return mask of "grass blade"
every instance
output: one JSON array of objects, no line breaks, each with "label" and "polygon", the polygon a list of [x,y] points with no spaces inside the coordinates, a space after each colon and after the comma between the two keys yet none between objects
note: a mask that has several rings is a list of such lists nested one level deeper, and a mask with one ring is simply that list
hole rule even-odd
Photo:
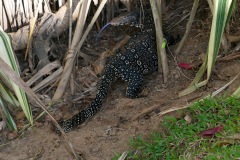
[{"label": "grass blade", "polygon": [[233,94],[232,95],[232,96],[236,96],[236,97],[240,98],[240,86],[236,89],[238,90],[235,90]]}]

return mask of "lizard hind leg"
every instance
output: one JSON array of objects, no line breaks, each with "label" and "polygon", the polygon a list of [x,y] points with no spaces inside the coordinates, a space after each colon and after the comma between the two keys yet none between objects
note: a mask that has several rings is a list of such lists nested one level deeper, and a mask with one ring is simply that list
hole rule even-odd
[{"label": "lizard hind leg", "polygon": [[123,69],[122,67],[121,78],[128,83],[128,86],[126,92],[126,96],[130,98],[136,98],[141,91],[142,90],[143,80],[143,74],[136,68],[129,66],[125,66]]}]

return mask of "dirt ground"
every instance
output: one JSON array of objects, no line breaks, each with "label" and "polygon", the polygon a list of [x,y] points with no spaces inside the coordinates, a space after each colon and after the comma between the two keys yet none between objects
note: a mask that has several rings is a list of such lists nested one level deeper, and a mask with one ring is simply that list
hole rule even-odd
[{"label": "dirt ground", "polygon": [[[133,99],[125,98],[125,93],[126,84],[120,81],[114,84],[107,99],[99,112],[92,118],[76,129],[66,134],[67,135],[77,151],[87,160],[110,160],[117,153],[121,153],[129,149],[129,139],[140,135],[144,136],[148,135],[151,131],[161,131],[159,125],[164,115],[160,117],[159,113],[171,108],[182,107],[193,101],[210,94],[224,85],[231,79],[239,73],[240,69],[240,58],[236,59],[217,62],[215,67],[214,72],[208,85],[203,87],[189,95],[179,98],[178,93],[187,87],[191,82],[199,68],[197,67],[192,70],[187,70],[177,67],[178,62],[183,62],[192,64],[196,64],[201,61],[201,54],[206,52],[210,30],[210,26],[209,19],[206,19],[210,14],[206,4],[201,4],[202,9],[198,13],[196,20],[193,24],[191,33],[180,55],[176,56],[168,51],[169,67],[170,73],[169,78],[169,82],[165,84],[162,83],[163,76],[157,72],[146,76],[144,89],[141,94],[141,98]],[[12,140],[3,137],[9,137],[9,132],[0,133],[0,160],[24,160],[28,159],[55,160],[61,160],[72,159],[64,144],[63,137],[59,137],[51,130],[50,123],[45,119],[39,127],[32,127],[25,131],[18,137]],[[93,90],[89,91],[84,97],[69,104],[62,104],[59,109],[64,118],[69,117],[88,105],[94,97],[97,79],[86,67],[81,67],[77,70],[76,83],[77,88],[80,90],[75,96],[82,95],[84,87],[81,82],[85,81]],[[239,78],[225,90],[223,94],[230,94],[240,85],[240,78]],[[179,23],[174,31],[183,36],[187,19]],[[185,115],[181,115],[177,112],[172,112],[168,114],[180,117]],[[175,50],[178,44],[170,47],[171,52]],[[191,5],[185,9],[189,12],[191,9]]]}]

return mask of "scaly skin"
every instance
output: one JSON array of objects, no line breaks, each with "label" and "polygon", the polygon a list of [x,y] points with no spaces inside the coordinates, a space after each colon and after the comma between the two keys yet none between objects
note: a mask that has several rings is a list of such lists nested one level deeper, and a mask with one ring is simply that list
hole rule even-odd
[{"label": "scaly skin", "polygon": [[[123,49],[117,51],[116,55],[109,60],[105,67],[105,69],[100,81],[100,83],[96,97],[92,102],[90,106],[85,109],[81,111],[70,119],[60,122],[60,125],[65,132],[69,131],[76,127],[97,113],[106,97],[111,85],[119,78],[123,80],[128,83],[126,94],[129,98],[134,98],[138,95],[141,90],[143,83],[143,75],[150,73],[156,70],[158,65],[157,58],[157,51],[156,47],[155,30],[151,10],[147,10],[144,14],[143,18],[143,25],[140,32],[134,34],[127,44],[125,45]],[[58,128],[55,132],[59,133]],[[137,16],[139,14],[133,13]],[[123,20],[126,21],[126,19]],[[121,24],[121,22],[118,23]]]}]

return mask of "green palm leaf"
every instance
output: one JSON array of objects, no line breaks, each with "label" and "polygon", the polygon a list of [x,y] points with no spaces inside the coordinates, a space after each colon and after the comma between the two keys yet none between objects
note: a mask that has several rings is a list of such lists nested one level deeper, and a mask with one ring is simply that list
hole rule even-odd
[{"label": "green palm leaf", "polygon": [[[203,86],[207,84],[210,78],[212,70],[215,64],[216,58],[217,57],[220,46],[221,38],[224,31],[226,25],[234,10],[236,0],[217,0],[215,1],[214,2],[214,7],[212,25],[211,30],[209,43],[207,53],[204,62],[200,68],[196,76],[188,88],[183,91],[179,93],[179,97],[190,93]],[[201,79],[206,70],[207,70],[207,79],[203,81],[199,82]]]},{"label": "green palm leaf", "polygon": [[0,105],[2,108],[4,114],[5,114],[7,126],[11,129],[13,130],[17,130],[17,127],[15,122],[11,115],[8,111],[6,107],[3,102],[2,98],[0,96]]},{"label": "green palm leaf", "polygon": [[[15,56],[11,47],[11,44],[9,36],[2,30],[1,25],[0,27],[0,42],[1,52],[0,57],[16,72],[20,77],[18,66],[16,61]],[[4,77],[4,79],[7,79],[11,85],[20,104],[26,117],[30,123],[30,124],[34,124],[33,123],[32,113],[30,108],[28,102],[25,92],[16,85],[16,84],[6,77],[0,69],[1,78],[2,77]]]}]

